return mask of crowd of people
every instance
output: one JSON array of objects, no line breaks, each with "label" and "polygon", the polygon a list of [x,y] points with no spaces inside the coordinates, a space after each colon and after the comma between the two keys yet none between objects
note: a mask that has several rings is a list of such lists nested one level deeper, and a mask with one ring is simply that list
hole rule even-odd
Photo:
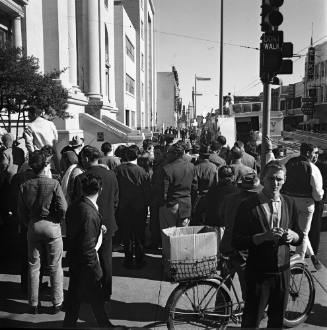
[{"label": "crowd of people", "polygon": [[[145,267],[145,249],[161,249],[161,230],[173,226],[206,225],[218,227],[221,238],[220,253],[229,258],[240,279],[245,306],[242,326],[247,327],[257,327],[268,303],[268,326],[280,328],[288,292],[290,245],[296,245],[296,252],[302,258],[309,256],[317,270],[322,266],[317,256],[319,246],[320,220],[327,179],[327,161],[323,158],[318,161],[318,147],[303,143],[298,157],[291,158],[285,166],[274,157],[271,141],[266,138],[267,164],[260,172],[258,160],[246,152],[243,141],[236,141],[232,148],[227,147],[224,135],[208,143],[194,139],[189,142],[183,139],[177,141],[171,134],[167,134],[165,139],[157,142],[145,139],[141,148],[135,145],[119,145],[114,151],[109,141],[103,143],[100,150],[84,143],[84,139],[75,136],[59,154],[55,147],[57,136],[52,126],[44,132],[37,130],[35,120],[42,121],[36,109],[31,108],[31,127],[24,133],[28,150],[27,159],[17,156],[9,134],[2,136],[3,146],[0,155],[1,224],[5,230],[7,224],[17,223],[17,234],[21,247],[21,282],[23,291],[27,294],[32,313],[39,313],[39,290],[46,266],[50,276],[53,314],[65,309],[64,327],[76,326],[81,302],[85,300],[90,303],[99,326],[112,327],[104,307],[112,293],[112,249],[123,246],[124,258],[123,266],[129,269],[139,269]],[[69,290],[64,300],[63,292],[63,227],[67,241],[67,257],[70,274]],[[151,242],[146,246],[145,233],[148,225],[151,235]]]}]

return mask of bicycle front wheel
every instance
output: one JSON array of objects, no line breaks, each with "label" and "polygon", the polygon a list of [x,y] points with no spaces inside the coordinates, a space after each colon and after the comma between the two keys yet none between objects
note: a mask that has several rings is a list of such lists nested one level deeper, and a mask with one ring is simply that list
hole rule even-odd
[{"label": "bicycle front wheel", "polygon": [[171,329],[193,328],[197,328],[201,329],[205,328],[224,329],[227,325],[232,312],[232,300],[226,287],[217,281],[208,279],[197,281],[181,285],[172,298],[168,300],[166,308],[168,312],[168,328]]},{"label": "bicycle front wheel", "polygon": [[310,313],[314,303],[315,295],[315,288],[313,278],[310,272],[305,265],[301,264],[296,264],[290,268],[290,280],[289,297],[284,319],[284,326],[289,327],[293,327],[298,325],[302,323],[306,320]]}]

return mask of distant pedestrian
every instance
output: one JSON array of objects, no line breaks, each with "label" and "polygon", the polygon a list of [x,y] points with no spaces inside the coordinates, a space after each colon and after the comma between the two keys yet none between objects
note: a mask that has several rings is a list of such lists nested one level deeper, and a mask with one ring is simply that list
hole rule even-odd
[{"label": "distant pedestrian", "polygon": [[244,143],[241,141],[239,140],[235,142],[234,146],[236,146],[241,149],[242,153],[242,155],[241,162],[245,165],[255,170],[256,170],[256,161],[254,157],[246,152],[244,148]]},{"label": "distant pedestrian", "polygon": [[210,153],[210,147],[203,144],[200,148],[200,152],[198,161],[195,167],[195,173],[194,182],[192,186],[193,190],[192,193],[193,197],[192,206],[193,211],[192,218],[192,224],[197,225],[204,224],[207,210],[208,208],[206,196],[210,188],[218,183],[218,169],[216,165],[209,161]]},{"label": "distant pedestrian", "polygon": [[111,143],[107,142],[104,142],[101,146],[101,150],[103,154],[103,157],[100,158],[99,161],[100,164],[104,164],[107,165],[110,170],[115,170],[120,163],[121,163],[119,158],[113,155],[112,147]]},{"label": "distant pedestrian", "polygon": [[182,159],[184,152],[182,145],[175,144],[168,149],[167,162],[163,167],[163,174],[162,185],[163,189],[161,195],[161,206],[159,210],[160,227],[162,229],[173,226],[186,226],[190,223],[191,209],[191,191],[195,173],[194,165],[191,163]]},{"label": "distant pedestrian", "polygon": [[127,162],[118,166],[116,171],[119,190],[119,203],[117,212],[117,216],[119,220],[124,247],[125,259],[124,264],[126,268],[134,268],[134,253],[135,255],[135,268],[141,268],[145,265],[144,255],[145,231],[150,195],[150,178],[148,173],[141,167],[137,165],[137,154],[131,145],[128,149],[126,154]]},{"label": "distant pedestrian", "polygon": [[62,190],[58,181],[47,177],[46,174],[50,165],[45,155],[42,151],[35,151],[30,156],[29,163],[36,175],[36,178],[32,178],[21,185],[18,200],[18,206],[17,211],[20,222],[27,226],[29,270],[29,303],[33,314],[38,313],[39,295],[39,284],[40,268],[42,251],[45,250],[50,276],[52,292],[53,313],[59,312],[63,301],[63,272],[62,265],[63,245],[60,222],[63,221],[67,206]]},{"label": "distant pedestrian", "polygon": [[67,256],[69,267],[70,279],[67,297],[65,301],[65,315],[63,327],[75,327],[78,319],[80,306],[83,301],[90,303],[99,327],[113,327],[107,316],[104,305],[105,303],[101,286],[101,280],[103,276],[96,245],[101,235],[101,219],[98,210],[97,200],[102,188],[102,183],[100,178],[92,174],[88,173],[81,178],[82,193],[82,197],[70,205],[67,211],[66,219],[67,225]]},{"label": "distant pedestrian", "polygon": [[216,141],[212,141],[210,145],[210,147],[211,153],[209,157],[209,161],[210,161],[216,165],[217,167],[218,168],[222,166],[226,165],[226,161],[221,157],[219,155],[220,148],[220,144]]},{"label": "distant pedestrian", "polygon": [[233,168],[235,177],[235,182],[239,185],[242,181],[242,177],[248,174],[257,172],[254,169],[247,166],[242,163],[242,153],[241,149],[235,146],[231,149],[230,153],[231,157],[231,165],[229,165]]}]

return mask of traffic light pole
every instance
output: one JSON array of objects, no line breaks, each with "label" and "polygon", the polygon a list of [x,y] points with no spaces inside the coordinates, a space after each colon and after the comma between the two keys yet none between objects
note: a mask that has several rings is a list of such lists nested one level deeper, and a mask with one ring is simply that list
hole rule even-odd
[{"label": "traffic light pole", "polygon": [[270,121],[271,99],[271,86],[269,80],[270,79],[266,79],[269,81],[263,83],[263,101],[262,130],[262,134],[261,155],[261,172],[266,163],[266,148],[265,137],[270,137]]}]

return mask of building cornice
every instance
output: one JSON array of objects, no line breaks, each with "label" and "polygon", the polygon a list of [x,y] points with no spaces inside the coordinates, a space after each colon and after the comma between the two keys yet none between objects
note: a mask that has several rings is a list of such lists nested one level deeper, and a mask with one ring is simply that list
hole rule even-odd
[{"label": "building cornice", "polygon": [[0,9],[1,9],[9,14],[13,16],[17,16],[24,17],[24,11],[22,6],[11,0],[0,0]]}]

